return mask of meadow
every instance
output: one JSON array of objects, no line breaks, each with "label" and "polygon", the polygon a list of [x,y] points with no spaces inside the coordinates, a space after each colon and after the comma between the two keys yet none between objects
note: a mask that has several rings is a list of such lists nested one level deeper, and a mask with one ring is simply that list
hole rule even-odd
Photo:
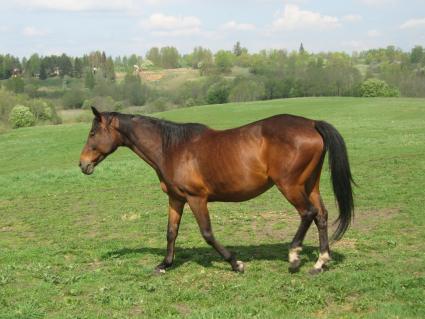
[{"label": "meadow", "polygon": [[[209,205],[216,238],[237,253],[239,259],[245,262],[245,274],[236,274],[203,240],[190,210],[186,207],[177,241],[175,265],[163,276],[155,276],[152,269],[164,258],[166,243],[167,201],[151,168],[127,149],[120,149],[101,164],[91,176],[82,175],[78,167],[79,155],[91,125],[84,123],[17,129],[0,134],[0,318],[328,318],[425,318],[425,219],[424,204],[425,168],[425,99],[391,98],[300,98],[259,102],[192,107],[154,114],[159,117],[180,122],[201,122],[218,129],[233,127],[279,113],[290,113],[328,121],[340,131],[347,143],[353,175],[358,186],[355,190],[355,221],[342,240],[332,245],[333,259],[327,271],[315,277],[308,274],[318,255],[318,240],[315,226],[310,229],[305,242],[300,273],[288,273],[287,249],[299,222],[298,214],[275,188],[253,200],[242,203],[213,203]],[[337,216],[327,168],[322,175],[321,191],[332,221]]]}]

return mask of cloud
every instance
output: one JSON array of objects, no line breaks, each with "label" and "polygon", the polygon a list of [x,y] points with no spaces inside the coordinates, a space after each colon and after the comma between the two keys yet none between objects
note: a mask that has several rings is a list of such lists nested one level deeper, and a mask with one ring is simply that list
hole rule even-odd
[{"label": "cloud", "polygon": [[379,37],[381,36],[381,32],[377,30],[372,29],[374,30],[369,30],[367,33],[368,37]]},{"label": "cloud", "polygon": [[18,4],[25,8],[34,9],[40,9],[62,11],[80,12],[81,11],[108,11],[125,10],[129,10],[133,8],[135,4],[135,0],[54,0],[18,0]]},{"label": "cloud", "polygon": [[387,5],[392,5],[396,4],[397,0],[358,0],[362,3],[369,6],[380,7],[389,6]]},{"label": "cloud", "polygon": [[200,19],[194,16],[171,16],[165,15],[161,13],[152,14],[148,19],[141,21],[141,26],[152,31],[152,34],[159,36],[187,36],[202,33],[201,28],[201,23]]},{"label": "cloud", "polygon": [[242,23],[238,23],[234,21],[229,21],[221,26],[221,29],[225,30],[236,31],[251,31],[256,29],[256,26],[253,24]]},{"label": "cloud", "polygon": [[421,18],[423,19],[411,19],[404,22],[400,27],[401,29],[416,28],[421,27],[425,27],[425,18]]},{"label": "cloud", "polygon": [[49,33],[45,30],[36,28],[32,26],[27,26],[22,30],[22,34],[27,37],[40,37],[45,36]]},{"label": "cloud", "polygon": [[344,15],[341,20],[345,22],[352,22],[350,23],[358,22],[363,20],[363,17],[361,15],[355,14],[350,14],[348,15]]},{"label": "cloud", "polygon": [[302,10],[296,5],[289,4],[285,6],[285,7],[283,12],[279,14],[276,20],[273,21],[273,25],[274,29],[288,30],[305,29],[331,29],[336,28],[340,26],[339,19],[336,17],[323,15],[317,12]]}]

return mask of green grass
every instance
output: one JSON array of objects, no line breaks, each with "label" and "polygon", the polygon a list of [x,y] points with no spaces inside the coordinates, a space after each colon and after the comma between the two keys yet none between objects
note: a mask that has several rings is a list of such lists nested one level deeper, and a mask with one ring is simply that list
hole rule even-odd
[{"label": "green grass", "polygon": [[[156,175],[145,163],[126,149],[120,149],[101,164],[92,176],[83,176],[77,166],[80,152],[89,130],[89,124],[36,127],[11,131],[0,134],[0,318],[260,318],[425,318],[424,196],[425,172],[425,99],[305,98],[181,109],[157,115],[175,121],[199,121],[217,128],[232,127],[277,113],[291,113],[329,121],[337,127],[346,139],[354,177],[359,186],[356,190],[356,220],[342,241],[332,245],[333,257],[329,271],[313,278],[308,273],[318,255],[317,231],[312,226],[307,237],[302,257],[303,265],[299,274],[288,274],[287,249],[298,223],[297,213],[274,188],[254,200],[242,203],[212,203],[210,207],[216,238],[236,252],[245,263],[246,272],[242,275],[231,272],[228,264],[203,242],[191,212],[186,208],[177,244],[175,266],[163,276],[153,276],[152,269],[165,255],[165,232],[167,220],[166,197],[160,190]],[[325,168],[321,189],[332,220],[337,216]]]}]

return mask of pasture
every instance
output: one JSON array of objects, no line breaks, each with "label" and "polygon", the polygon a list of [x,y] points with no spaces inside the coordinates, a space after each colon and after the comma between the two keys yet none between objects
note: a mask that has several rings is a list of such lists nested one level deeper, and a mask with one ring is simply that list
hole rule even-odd
[{"label": "pasture", "polygon": [[[203,241],[191,212],[186,207],[177,241],[175,264],[164,276],[154,276],[153,269],[164,257],[166,245],[167,201],[151,168],[127,149],[120,149],[101,164],[91,176],[82,175],[78,167],[79,155],[90,128],[89,124],[73,124],[14,130],[0,135],[0,318],[327,318],[425,318],[425,229],[424,195],[425,177],[425,99],[303,98],[250,103],[195,107],[165,112],[155,116],[182,122],[201,122],[218,129],[233,127],[278,113],[290,113],[328,121],[340,131],[346,140],[353,176],[359,187],[355,188],[356,209],[354,222],[342,240],[332,245],[333,258],[328,271],[316,277],[308,274],[318,255],[317,229],[311,226],[304,245],[301,271],[295,274],[288,273],[287,249],[300,219],[296,211],[275,188],[255,199],[244,203],[213,203],[209,205],[213,227],[217,239],[236,253],[246,266],[245,274],[233,273],[227,263]],[[337,216],[326,165],[322,176],[321,191],[332,221]]]}]

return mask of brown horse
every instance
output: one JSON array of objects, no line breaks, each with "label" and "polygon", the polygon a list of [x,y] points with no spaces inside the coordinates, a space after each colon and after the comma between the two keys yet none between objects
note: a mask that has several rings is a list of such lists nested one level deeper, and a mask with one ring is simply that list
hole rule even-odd
[{"label": "brown horse", "polygon": [[231,266],[234,271],[244,272],[244,264],[217,241],[213,234],[207,205],[208,201],[240,202],[256,197],[275,185],[287,199],[297,210],[301,218],[301,222],[290,246],[289,259],[291,271],[297,271],[300,265],[299,253],[302,249],[302,242],[313,220],[318,228],[320,247],[320,256],[311,272],[319,273],[330,259],[327,224],[328,215],[319,192],[319,181],[326,151],[329,151],[329,163],[334,193],[339,207],[338,226],[333,237],[336,240],[340,239],[349,226],[354,208],[352,190],[352,179],[344,140],[334,127],[327,123],[289,115],[277,115],[236,128],[220,131],[211,129],[201,124],[188,123],[180,124],[149,117],[115,113],[101,113],[92,108],[95,117],[85,146],[82,151],[79,164],[83,173],[88,175],[93,173],[95,166],[120,146],[128,147],[149,164],[157,173],[161,188],[169,197],[167,241],[167,252],[164,260],[156,267],[156,271],[161,273],[171,266],[174,258],[174,247],[185,202],[189,205],[196,219],[203,237]]}]

